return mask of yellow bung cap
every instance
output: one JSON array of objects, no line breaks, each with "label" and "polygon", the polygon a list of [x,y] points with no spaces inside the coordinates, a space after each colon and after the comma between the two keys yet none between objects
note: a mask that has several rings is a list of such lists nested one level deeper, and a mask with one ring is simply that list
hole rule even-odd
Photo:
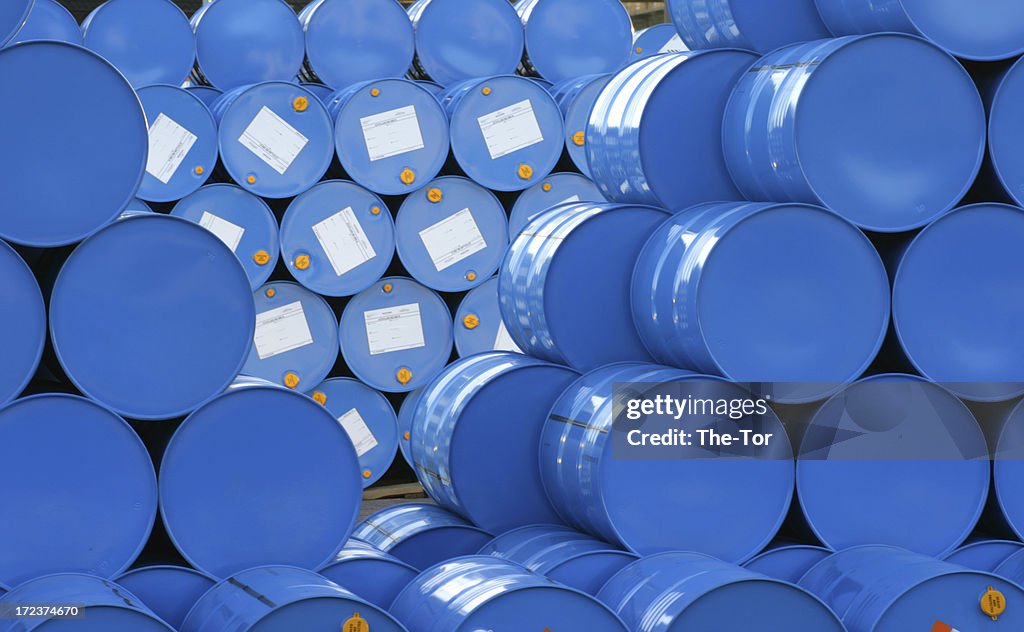
[{"label": "yellow bung cap", "polygon": [[299,385],[300,379],[298,375],[292,372],[287,372],[284,379],[284,383],[288,388],[295,389]]},{"label": "yellow bung cap", "polygon": [[255,263],[261,266],[266,265],[270,262],[270,256],[268,252],[264,250],[258,250],[252,257]]},{"label": "yellow bung cap", "polygon": [[410,168],[404,168],[400,175],[400,179],[404,184],[409,185],[413,184],[416,179],[416,174]]},{"label": "yellow bung cap", "polygon": [[427,197],[429,201],[433,203],[437,203],[441,202],[443,198],[443,194],[440,188],[432,188],[427,191]]},{"label": "yellow bung cap", "polygon": [[380,89],[376,88],[372,88],[370,92],[371,97],[376,97],[380,95],[381,93]]},{"label": "yellow bung cap", "polygon": [[301,255],[295,258],[295,267],[300,270],[306,270],[310,267],[311,263],[310,257],[307,255]]},{"label": "yellow bung cap", "polygon": [[377,216],[375,215],[379,215],[382,211],[380,207],[378,206],[373,206],[370,210],[371,214]]},{"label": "yellow bung cap", "polygon": [[550,192],[553,188],[551,184],[549,183],[544,183],[542,186],[543,191],[546,192]]},{"label": "yellow bung cap", "polygon": [[533,177],[533,170],[531,166],[526,164],[521,164],[518,170],[518,174],[521,179],[528,180]]},{"label": "yellow bung cap", "polygon": [[643,48],[641,47],[637,47],[635,50],[637,54],[639,54],[643,53]]},{"label": "yellow bung cap", "polygon": [[408,441],[410,438],[410,432],[408,431],[406,431],[403,436],[404,439]]},{"label": "yellow bung cap", "polygon": [[341,632],[370,632],[370,627],[368,622],[360,616],[359,612],[355,612],[352,617],[345,621],[342,625]]},{"label": "yellow bung cap", "polygon": [[466,279],[471,282],[476,280],[477,279],[477,275],[476,273],[471,271],[466,274]]},{"label": "yellow bung cap", "polygon": [[492,89],[489,87],[484,87],[481,91],[484,96],[488,96],[492,93]]},{"label": "yellow bung cap", "polygon": [[994,620],[1006,611],[1006,603],[1005,596],[999,591],[989,586],[982,598],[980,604],[982,612]]},{"label": "yellow bung cap", "polygon": [[319,391],[315,391],[312,397],[313,400],[322,405],[326,405],[327,397],[323,392]]},{"label": "yellow bung cap", "polygon": [[479,317],[474,314],[467,314],[463,319],[463,324],[466,328],[471,330],[477,328],[480,323]]},{"label": "yellow bung cap", "polygon": [[402,368],[396,373],[396,378],[400,384],[407,384],[412,381],[413,376],[411,371],[407,368]]},{"label": "yellow bung cap", "polygon": [[202,175],[206,172],[203,166],[196,166],[194,169],[194,173],[197,175]]},{"label": "yellow bung cap", "polygon": [[265,293],[265,295],[269,298],[273,298],[276,294],[276,290],[272,288],[268,288]]},{"label": "yellow bung cap", "polygon": [[574,144],[581,147],[585,145],[585,132],[579,131],[574,134],[572,138]]},{"label": "yellow bung cap", "polygon": [[386,294],[392,292],[393,288],[392,284],[388,283],[383,286],[383,290]]},{"label": "yellow bung cap", "polygon": [[303,112],[308,109],[309,105],[308,99],[301,96],[294,99],[293,103],[293,107],[295,111],[299,112]]},{"label": "yellow bung cap", "polygon": [[251,185],[256,183],[257,179],[254,175],[248,175],[246,179],[247,183]]}]

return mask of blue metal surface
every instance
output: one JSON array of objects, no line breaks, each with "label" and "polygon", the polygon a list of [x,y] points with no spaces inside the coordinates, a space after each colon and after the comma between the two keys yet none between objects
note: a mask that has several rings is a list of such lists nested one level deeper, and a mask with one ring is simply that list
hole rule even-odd
[{"label": "blue metal surface", "polygon": [[554,83],[585,75],[614,72],[627,63],[632,45],[633,29],[629,13],[619,0],[518,0],[515,6],[524,26],[525,44],[524,67],[528,73],[542,77]]},{"label": "blue metal surface", "polygon": [[194,77],[225,92],[241,86],[270,81],[287,81],[297,76],[303,62],[305,47],[303,30],[290,6],[280,0],[219,0],[213,3],[203,5],[190,19],[196,38],[196,65],[193,73]]},{"label": "blue metal surface", "polygon": [[813,595],[793,585],[702,554],[685,552],[667,552],[635,561],[614,575],[600,591],[597,597],[619,615],[631,630],[658,632],[729,630],[793,630],[823,632],[846,632],[835,613]]},{"label": "blue metal surface", "polygon": [[560,83],[552,88],[552,94],[562,111],[564,124],[565,145],[571,160],[584,176],[591,177],[591,171],[587,157],[586,132],[594,105],[602,91],[615,76],[614,74],[580,76]]},{"label": "blue metal surface", "polygon": [[[772,382],[776,401],[792,403],[819,400],[839,388],[839,383],[855,380],[868,368],[882,344],[889,322],[890,301],[888,277],[879,255],[865,235],[843,219],[820,208],[801,204],[718,203],[700,205],[678,213],[651,237],[637,261],[632,288],[633,315],[640,337],[658,362],[724,376],[736,382]],[[736,310],[736,296],[743,296],[744,310]]]},{"label": "blue metal surface", "polygon": [[435,82],[428,80],[416,80],[417,84],[422,86],[436,96],[437,96],[444,92],[445,88],[441,85]]},{"label": "blue metal surface", "polygon": [[[211,108],[219,123],[219,146],[222,163],[232,179],[245,189],[262,197],[276,199],[293,197],[306,191],[322,178],[330,165],[334,155],[333,126],[327,109],[314,94],[297,84],[286,81],[273,81],[237,88],[224,94]],[[258,155],[251,147],[261,149]],[[281,0],[264,0],[275,3]]]},{"label": "blue metal surface", "polygon": [[684,52],[690,50],[682,40],[674,24],[659,24],[636,32],[633,42],[633,49],[630,56],[630,63],[659,54]]},{"label": "blue metal surface", "polygon": [[418,404],[418,400],[424,389],[420,388],[407,394],[403,400],[398,413],[399,443],[400,452],[408,464],[412,467],[413,463],[411,455],[411,430],[413,419],[413,415]]},{"label": "blue metal surface", "polygon": [[829,33],[818,14],[814,0],[774,0],[768,3],[761,0],[667,0],[668,11],[684,42],[691,50],[735,47],[766,53],[784,45],[829,37]]},{"label": "blue metal surface", "polygon": [[35,40],[57,40],[79,45],[83,43],[82,34],[77,21],[65,7],[55,0],[35,0],[26,23],[17,33],[9,44]]},{"label": "blue metal surface", "polygon": [[243,266],[253,291],[267,281],[277,264],[280,249],[277,220],[269,206],[258,197],[234,185],[219,183],[205,186],[181,200],[174,207],[170,214],[204,226],[231,248]]},{"label": "blue metal surface", "polygon": [[[616,398],[614,384],[676,382],[713,399],[750,397],[737,386],[713,378],[659,366],[625,362],[590,372],[568,387],[552,408],[541,434],[540,463],[542,481],[553,506],[568,526],[587,532],[642,555],[681,549],[697,551],[739,564],[759,552],[771,541],[788,511],[793,492],[794,468],[789,442],[779,421],[771,411],[760,420],[764,430],[781,439],[762,452],[741,449],[732,454],[697,445],[678,447],[671,460],[641,460],[614,458],[610,432],[614,421],[613,407],[623,405]],[[723,420],[696,419],[689,426],[709,427]],[[692,486],[680,481],[701,481]]]},{"label": "blue metal surface", "polygon": [[[450,311],[440,296],[412,280],[401,277],[389,277],[375,283],[352,299],[343,312],[340,324],[340,342],[342,355],[354,375],[373,388],[386,392],[409,392],[427,384],[444,368],[451,354],[453,342],[453,326]],[[374,332],[372,340],[367,330]]]},{"label": "blue metal surface", "polygon": [[745,569],[779,580],[795,584],[811,567],[832,554],[829,549],[817,546],[780,543],[755,556],[742,565]]},{"label": "blue metal surface", "polygon": [[[1015,629],[1024,624],[1024,589],[992,574],[971,570],[894,547],[869,545],[838,552],[814,566],[798,583],[801,587],[816,594],[838,614],[850,632],[905,632],[909,630],[943,630],[935,625],[940,622],[958,630]],[[979,602],[990,586],[1005,597],[1005,610],[995,622],[980,609]]]},{"label": "blue metal surface", "polygon": [[212,107],[213,103],[223,95],[222,91],[216,88],[209,86],[193,85],[189,85],[186,89],[190,92],[201,99],[207,107]]},{"label": "blue metal surface", "polygon": [[[297,631],[371,630],[375,632],[406,632],[405,628],[384,610],[361,599],[348,590],[310,571],[295,567],[273,565],[244,570],[219,583],[199,600],[180,628],[180,632],[220,632],[231,630],[251,632]],[[353,619],[361,619],[360,623],[353,623]]]},{"label": "blue metal surface", "polygon": [[491,534],[470,524],[461,518],[435,505],[420,503],[409,503],[388,507],[369,516],[357,526],[353,535],[380,550],[419,570],[424,570],[434,565],[456,557],[473,554],[492,538]]},{"label": "blue metal surface", "polygon": [[432,80],[444,86],[450,86],[465,79],[513,73],[520,63],[524,49],[523,26],[513,7],[504,0],[478,0],[468,3],[463,0],[417,0],[408,10],[414,29],[416,53],[412,70],[417,79]]},{"label": "blue metal surface", "polygon": [[569,630],[611,632],[626,632],[627,628],[604,606],[589,596],[527,571],[512,562],[485,556],[470,556],[443,562],[421,574],[401,592],[390,609],[394,616],[408,626],[409,632],[473,632],[479,630]]},{"label": "blue metal surface", "polygon": [[395,411],[389,401],[380,393],[356,380],[347,378],[332,378],[321,383],[308,393],[317,401],[325,406],[344,426],[357,450],[364,489],[373,484],[385,474],[395,457],[398,444],[398,425]]},{"label": "blue metal surface", "polygon": [[453,156],[464,173],[479,184],[495,191],[520,191],[538,182],[552,171],[562,154],[564,127],[561,111],[544,86],[528,78],[505,75],[469,80],[450,87],[441,98],[451,122],[451,146]]},{"label": "blue metal surface", "polygon": [[510,337],[501,316],[498,294],[498,279],[494,277],[467,293],[460,304],[455,315],[454,330],[455,345],[458,355],[462,358],[489,351],[507,351],[521,353],[520,349]]},{"label": "blue metal surface", "polygon": [[1024,549],[1024,543],[1008,540],[970,538],[965,544],[942,558],[945,562],[985,572],[995,572],[998,567],[1011,556],[1013,556]]},{"label": "blue metal surface", "polygon": [[219,579],[261,564],[290,564],[314,569],[331,560],[345,544],[357,518],[362,494],[357,456],[345,430],[329,412],[307,396],[258,380],[242,381],[189,416],[171,438],[160,468],[160,511],[169,537],[188,562]]},{"label": "blue metal surface", "polygon": [[17,397],[33,377],[39,365],[46,339],[46,310],[42,294],[32,271],[18,253],[0,239],[0,276],[4,284],[4,291],[0,296],[0,347],[3,351],[3,360],[0,364],[0,406]]},{"label": "blue metal surface", "polygon": [[527,224],[543,212],[558,205],[579,202],[606,202],[605,197],[597,186],[584,176],[574,173],[556,173],[549,176],[525,191],[518,197],[510,212],[509,223],[509,234],[511,241],[515,239]]},{"label": "blue metal surface", "polygon": [[165,622],[178,629],[193,606],[205,593],[217,583],[216,579],[204,573],[189,568],[174,566],[149,566],[134,569],[115,578],[115,582],[126,589]]},{"label": "blue metal surface", "polygon": [[326,107],[329,102],[330,98],[334,93],[333,89],[321,83],[299,81],[299,85],[306,89],[315,95]]},{"label": "blue metal surface", "polygon": [[15,0],[13,1],[4,3],[0,9],[0,46],[8,43],[18,32],[25,24],[33,7],[34,0]]},{"label": "blue metal surface", "polygon": [[993,485],[990,500],[992,511],[986,515],[986,520],[992,519],[996,527],[1019,538],[1024,537],[1024,496],[1021,492],[1024,487],[1024,405],[1018,403],[1006,415],[1001,425],[994,434],[993,475]]},{"label": "blue metal surface", "polygon": [[136,193],[147,163],[147,122],[142,108],[131,86],[116,69],[100,57],[80,47],[61,42],[34,42],[21,43],[0,50],[0,74],[9,85],[19,85],[19,90],[5,90],[0,96],[0,134],[5,140],[0,182],[7,211],[0,215],[0,239],[29,246],[50,247],[77,243],[117,217]]},{"label": "blue metal surface", "polygon": [[[411,454],[417,476],[429,496],[442,506],[461,515],[484,530],[497,533],[521,526],[558,523],[559,517],[545,495],[537,461],[537,448],[546,414],[557,398],[580,375],[570,369],[518,354],[495,352],[475,355],[455,362],[426,387],[413,414],[411,433]],[[515,511],[509,511],[508,499],[515,499]]]},{"label": "blue metal surface", "polygon": [[750,200],[804,202],[824,205],[869,231],[900,232],[922,227],[956,205],[973,183],[981,165],[985,147],[985,116],[983,103],[968,73],[956,60],[937,47],[917,37],[898,34],[882,34],[817,41],[783,48],[764,57],[740,79],[726,109],[723,131],[726,164],[740,192]]},{"label": "blue metal surface", "polygon": [[1015,139],[1021,138],[1024,128],[1017,113],[1018,105],[1024,98],[1024,62],[1018,61],[1003,74],[999,81],[990,105],[989,130],[989,153],[993,170],[1002,186],[1017,204],[1024,204],[1024,153]]},{"label": "blue metal surface", "polygon": [[992,572],[1019,585],[1024,584],[1024,555],[1019,550],[997,565],[997,566]]},{"label": "blue metal surface", "polygon": [[110,578],[122,572],[137,558],[148,538],[156,517],[157,489],[152,462],[141,440],[123,419],[92,401],[72,395],[52,394],[23,398],[0,409],[0,475],[12,483],[6,493],[10,503],[0,524],[0,581],[13,586],[33,578],[56,572],[82,572]]},{"label": "blue metal surface", "polygon": [[145,202],[137,198],[133,198],[133,199],[118,218],[121,219],[135,215],[144,214],[151,214],[154,212],[150,206]]},{"label": "blue metal surface", "polygon": [[420,188],[436,177],[447,160],[450,146],[448,119],[436,97],[427,89],[415,82],[402,79],[381,79],[353,85],[334,94],[327,107],[335,121],[334,143],[337,156],[342,167],[352,180],[382,195],[403,195]]},{"label": "blue metal surface", "polygon": [[356,539],[351,539],[338,554],[334,561],[318,569],[318,573],[337,584],[354,592],[360,597],[381,608],[387,609],[401,590],[420,573],[415,568],[388,554],[381,551],[366,543]]},{"label": "blue metal surface", "polygon": [[622,298],[627,296],[634,265],[645,241],[667,217],[666,211],[650,207],[609,204],[580,203],[561,206],[537,216],[514,240],[499,273],[499,294],[503,319],[512,338],[520,348],[534,356],[583,370],[589,370],[612,362],[629,360],[650,361],[650,356],[638,336],[628,304]]},{"label": "blue metal surface", "polygon": [[479,286],[496,272],[508,247],[508,222],[505,209],[495,195],[481,186],[465,178],[454,176],[445,176],[432,181],[419,191],[408,196],[403,202],[396,219],[396,239],[398,256],[408,272],[419,282],[435,290],[446,292],[461,292]]},{"label": "blue metal surface", "polygon": [[341,89],[356,83],[390,77],[403,77],[411,66],[414,54],[414,33],[408,14],[396,0],[313,0],[300,12],[298,18],[304,29],[306,56],[303,75],[308,79],[320,81],[336,89]]},{"label": "blue metal surface", "polygon": [[201,99],[184,89],[168,85],[150,85],[136,90],[150,124],[150,148],[147,169],[137,195],[141,199],[152,202],[170,202],[180,200],[197,190],[209,179],[217,162],[218,152],[218,138],[216,122],[209,109]]}]

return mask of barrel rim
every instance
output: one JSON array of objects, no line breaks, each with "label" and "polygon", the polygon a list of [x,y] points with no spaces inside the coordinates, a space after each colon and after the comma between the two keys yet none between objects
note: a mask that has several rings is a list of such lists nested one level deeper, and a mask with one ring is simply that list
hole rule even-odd
[{"label": "barrel rim", "polygon": [[[630,14],[623,3],[618,0],[604,0],[604,7],[610,10],[604,17],[610,18],[612,10],[618,14],[616,18],[620,23],[616,27],[625,24],[629,24],[629,32],[628,45],[622,49],[626,54],[622,55],[618,66],[614,69],[610,69],[613,74],[620,69],[630,61],[633,44],[636,33]],[[543,78],[548,78],[543,69],[538,68],[530,49],[531,32],[535,33],[536,29],[531,30],[530,25],[535,11],[544,12],[544,8],[552,3],[538,1],[533,3],[527,16],[522,20],[523,26],[524,59],[528,59],[530,68]],[[526,0],[521,3],[524,7],[532,0]],[[546,39],[540,33],[542,42]],[[571,79],[571,76],[559,79]],[[606,46],[610,43],[606,41]]]},{"label": "barrel rim", "polygon": [[14,23],[12,32],[8,33],[0,33],[0,47],[2,47],[12,40],[24,26],[26,24],[34,4],[34,0],[24,0],[24,8],[21,17]]},{"label": "barrel rim", "polygon": [[984,62],[995,62],[1015,58],[1024,53],[1024,37],[1016,48],[999,53],[988,55],[980,55],[973,53],[967,53],[965,48],[961,48],[962,42],[952,45],[945,43],[940,44],[938,39],[933,40],[931,35],[919,26],[918,21],[914,17],[914,11],[907,8],[903,0],[898,1],[906,19],[914,29],[918,33],[953,56],[971,61]]},{"label": "barrel rim", "polygon": [[[17,266],[19,261],[23,271],[28,275],[24,278],[30,282],[29,293],[34,286],[36,291],[33,297],[33,308],[41,311],[43,325],[39,342],[34,353],[34,358],[29,365],[29,369],[19,385],[11,391],[10,397],[0,397],[0,410],[6,405],[17,400],[32,381],[40,365],[48,337],[49,328],[48,323],[49,318],[46,300],[43,295],[32,269],[16,249],[5,241],[0,238],[0,257],[6,252],[13,256],[14,265]],[[5,278],[5,286],[9,280]],[[38,296],[38,301],[34,300]]]},{"label": "barrel rim", "polygon": [[[993,94],[989,112],[987,128],[988,143],[987,152],[991,162],[992,170],[996,177],[998,182],[1009,195],[1015,204],[1024,206],[1024,194],[1018,192],[1016,188],[1010,186],[1007,176],[1002,168],[1002,161],[996,158],[996,147],[994,142],[997,110],[1002,110],[1002,103],[1007,98],[1005,94],[1011,89],[1007,86],[1015,75],[1024,73],[1024,58],[1023,56],[1006,69]],[[1024,86],[1024,76],[1020,81]]]},{"label": "barrel rim", "polygon": [[155,571],[164,571],[177,572],[207,579],[216,583],[220,580],[205,572],[195,568],[170,564],[156,564],[154,565],[142,566],[130,569],[115,576],[111,581],[115,583],[120,583],[120,580],[129,577]]}]

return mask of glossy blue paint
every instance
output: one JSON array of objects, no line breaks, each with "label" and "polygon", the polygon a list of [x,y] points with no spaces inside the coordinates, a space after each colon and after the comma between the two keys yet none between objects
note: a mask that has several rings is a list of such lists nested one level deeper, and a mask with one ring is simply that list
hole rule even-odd
[{"label": "glossy blue paint", "polygon": [[0,10],[0,46],[8,43],[26,23],[34,4],[34,0],[15,0],[3,4]]},{"label": "glossy blue paint", "polygon": [[35,277],[26,263],[14,249],[0,239],[0,276],[3,280],[5,290],[0,296],[0,346],[3,350],[3,361],[0,365],[0,406],[16,398],[32,379],[39,365],[46,339],[46,307]]},{"label": "glossy blue paint", "polygon": [[135,215],[144,214],[151,214],[154,212],[150,206],[145,202],[137,198],[133,198],[133,199],[121,214],[119,219],[121,219]]},{"label": "glossy blue paint", "polygon": [[201,99],[208,108],[212,107],[213,103],[223,95],[222,91],[216,88],[210,86],[194,85],[190,85],[185,89]]},{"label": "glossy blue paint", "polygon": [[77,21],[65,7],[55,0],[35,0],[27,21],[14,37],[9,44],[35,40],[55,40],[79,45],[83,43],[82,34]]},{"label": "glossy blue paint", "polygon": [[[160,84],[139,88],[137,93],[150,123],[150,148],[147,169],[137,195],[141,199],[151,202],[170,202],[180,200],[200,188],[209,178],[217,164],[218,150],[217,124],[209,109],[200,98],[181,88]],[[179,155],[186,138],[192,141],[184,156]]]},{"label": "glossy blue paint", "polygon": [[993,485],[990,497],[992,511],[986,515],[986,520],[992,519],[996,527],[1019,538],[1024,537],[1024,495],[1020,494],[1024,486],[1024,405],[1018,403],[1006,415],[1001,424],[993,434],[995,441],[993,457]]},{"label": "glossy blue paint", "polygon": [[419,570],[423,570],[449,559],[475,553],[492,538],[491,534],[470,524],[458,516],[433,504],[417,503],[406,503],[385,508],[369,516],[356,527],[353,536]]},{"label": "glossy blue paint", "polygon": [[997,566],[992,572],[1019,585],[1024,584],[1024,555],[1019,550],[997,565]]},{"label": "glossy blue paint", "polygon": [[517,199],[510,212],[509,223],[509,238],[514,241],[527,224],[543,212],[553,207],[563,204],[581,202],[606,202],[605,197],[597,186],[584,176],[574,173],[554,173],[523,192]]},{"label": "glossy blue paint", "polygon": [[674,24],[659,24],[636,32],[633,42],[633,49],[630,56],[630,63],[659,54],[684,52],[690,50],[682,40]]},{"label": "glossy blue paint", "polygon": [[1024,549],[1024,543],[1014,540],[984,539],[970,538],[965,544],[942,558],[943,561],[976,570],[987,572],[995,572],[998,567],[1010,557]]},{"label": "glossy blue paint", "polygon": [[429,91],[436,96],[437,96],[444,92],[445,88],[441,85],[435,82],[428,80],[416,80],[416,83]]},{"label": "glossy blue paint", "polygon": [[811,567],[832,554],[831,550],[820,546],[791,544],[781,541],[778,545],[773,546],[742,564],[746,569],[778,580],[795,584]]},{"label": "glossy blue paint", "polygon": [[418,404],[418,400],[425,387],[422,387],[407,394],[403,400],[398,413],[399,441],[399,447],[403,457],[412,468],[413,464],[411,454],[411,444],[410,444],[413,415]]},{"label": "glossy blue paint", "polygon": [[418,570],[396,558],[375,548],[369,544],[356,539],[351,539],[338,554],[334,561],[318,569],[318,573],[337,584],[353,592],[363,599],[383,609],[387,609],[401,590],[419,574]]},{"label": "glossy blue paint", "polygon": [[591,170],[587,159],[586,132],[593,107],[598,97],[615,75],[611,74],[588,75],[567,80],[552,87],[552,94],[563,113],[565,145],[571,160],[584,176],[591,177]]},{"label": "glossy blue paint", "polygon": [[330,98],[334,93],[333,89],[321,83],[300,81],[299,85],[311,92],[326,106],[329,102]]},{"label": "glossy blue paint", "polygon": [[498,293],[498,279],[494,277],[468,292],[460,304],[455,315],[454,330],[455,345],[458,355],[462,358],[489,351],[506,351],[521,353],[520,349],[509,336],[501,317]]},{"label": "glossy blue paint", "polygon": [[205,593],[217,583],[216,579],[204,573],[189,568],[174,566],[150,566],[133,569],[115,578],[115,582],[126,589],[164,621],[177,630],[193,606]]},{"label": "glossy blue paint", "polygon": [[989,152],[993,170],[1006,191],[1017,204],[1024,204],[1024,153],[1015,139],[1020,138],[1024,130],[1018,114],[1019,105],[1024,97],[1024,63],[1019,61],[1005,71],[999,80],[990,106],[989,129]]},{"label": "glossy blue paint", "polygon": [[766,53],[784,45],[829,37],[829,33],[822,21],[815,6],[814,0],[774,0],[768,3],[761,0],[667,0],[668,11],[685,44],[693,50],[736,47]]}]

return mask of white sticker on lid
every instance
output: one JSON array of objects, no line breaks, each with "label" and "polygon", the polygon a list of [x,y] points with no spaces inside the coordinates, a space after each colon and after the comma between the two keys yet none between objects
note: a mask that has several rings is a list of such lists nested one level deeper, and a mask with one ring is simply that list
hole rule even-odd
[{"label": "white sticker on lid", "polygon": [[476,223],[470,210],[466,208],[443,220],[423,230],[419,234],[424,245],[436,268],[439,272],[486,248],[487,244]]},{"label": "white sticker on lid", "polygon": [[313,225],[312,229],[329,260],[337,276],[341,276],[368,261],[376,257],[376,253],[352,208],[348,207],[317,224]]},{"label": "white sticker on lid", "polygon": [[198,224],[210,231],[234,252],[235,252],[245,232],[244,228],[222,218],[207,211],[204,211],[202,216]]},{"label": "white sticker on lid", "polygon": [[163,113],[160,113],[149,129],[149,150],[146,168],[146,172],[164,184],[168,183],[181,165],[190,150],[197,140],[197,136]]},{"label": "white sticker on lid", "polygon": [[356,450],[357,456],[361,457],[378,445],[378,442],[370,429],[367,425],[357,409],[353,408],[337,419],[345,430],[352,442]]},{"label": "white sticker on lid", "polygon": [[502,319],[499,319],[499,326],[495,342],[494,341],[493,351],[507,351],[511,352],[522,353],[522,351],[511,337]]},{"label": "white sticker on lid", "polygon": [[677,32],[659,51],[659,54],[685,52],[689,50]]},{"label": "white sticker on lid", "polygon": [[405,107],[361,118],[360,122],[365,142],[371,162],[425,148],[425,145],[414,105]]},{"label": "white sticker on lid", "polygon": [[285,173],[308,142],[307,138],[266,106],[263,106],[240,137],[238,141],[281,175]]},{"label": "white sticker on lid", "polygon": [[420,312],[419,304],[416,303],[363,312],[368,341],[370,356],[422,347],[426,346]]},{"label": "white sticker on lid", "polygon": [[497,159],[538,143],[544,142],[544,138],[530,100],[525,100],[477,119],[492,160]]},{"label": "white sticker on lid", "polygon": [[314,342],[301,302],[297,301],[257,315],[254,341],[260,361],[309,345]]}]

